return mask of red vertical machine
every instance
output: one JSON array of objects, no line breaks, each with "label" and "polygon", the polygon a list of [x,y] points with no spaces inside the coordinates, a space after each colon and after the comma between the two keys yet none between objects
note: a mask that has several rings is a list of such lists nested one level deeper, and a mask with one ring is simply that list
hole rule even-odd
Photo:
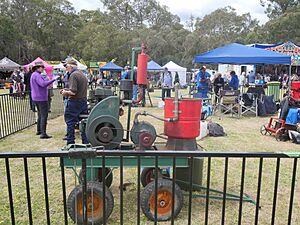
[{"label": "red vertical machine", "polygon": [[142,46],[142,50],[141,54],[138,55],[138,64],[136,82],[139,88],[139,96],[137,100],[133,100],[133,102],[134,104],[139,103],[143,100],[144,96],[144,90],[146,87],[148,83],[147,76],[148,55],[145,52],[145,48],[143,44]]},{"label": "red vertical machine", "polygon": [[147,77],[147,72],[148,56],[145,52],[145,48],[143,44],[142,46],[142,50],[141,54],[138,55],[138,60],[137,77],[137,84],[140,85],[146,85],[148,84]]}]

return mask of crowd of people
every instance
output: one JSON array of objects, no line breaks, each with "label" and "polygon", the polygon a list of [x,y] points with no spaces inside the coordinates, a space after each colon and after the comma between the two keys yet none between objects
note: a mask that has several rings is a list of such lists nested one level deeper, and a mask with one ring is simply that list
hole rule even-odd
[{"label": "crowd of people", "polygon": [[[100,71],[97,75],[89,75],[87,76],[77,69],[77,61],[70,59],[64,62],[66,73],[58,71],[56,76],[51,81],[44,71],[45,68],[42,62],[38,62],[28,67],[26,71],[20,70],[15,70],[10,77],[11,86],[10,87],[10,93],[21,93],[25,91],[31,92],[30,99],[30,107],[33,112],[37,111],[38,116],[37,123],[37,134],[42,139],[52,138],[46,131],[48,114],[51,110],[51,97],[53,96],[52,85],[56,80],[58,87],[62,88],[61,94],[64,100],[64,117],[67,128],[65,139],[69,145],[75,143],[74,129],[79,120],[79,115],[87,113],[87,94],[88,84],[94,83],[100,86],[112,86],[118,83],[120,80],[133,78],[133,87],[132,100],[137,100],[139,91],[136,81],[137,72],[136,68],[131,68],[127,65],[122,73],[108,73]],[[191,81],[195,83],[196,89],[194,96],[203,99],[208,98],[208,93],[213,92],[217,98],[221,90],[238,90],[248,84],[255,83],[258,81],[264,81],[261,84],[272,81],[279,81],[282,87],[287,86],[289,77],[286,73],[282,73],[278,76],[264,75],[251,71],[247,74],[243,72],[237,76],[236,71],[232,71],[227,75],[212,71],[211,75],[203,65]],[[175,84],[180,82],[178,73],[173,74],[165,67],[159,78],[159,85],[163,91],[161,95],[163,102],[166,97],[171,97],[171,91]],[[82,143],[88,143],[86,136],[82,133]],[[291,80],[299,80],[298,75],[293,75]]]},{"label": "crowd of people", "polygon": [[[64,100],[64,119],[67,127],[66,131],[66,135],[64,139],[69,144],[75,144],[75,127],[79,122],[81,114],[87,114],[88,112],[87,100],[88,80],[86,76],[81,71],[77,69],[77,61],[69,59],[63,63],[67,71],[63,78],[63,88],[60,92]],[[41,139],[46,139],[53,138],[47,132],[47,122],[50,102],[48,98],[52,95],[48,88],[55,82],[62,79],[61,75],[54,76],[51,80],[48,77],[44,72],[45,68],[43,62],[35,62],[33,66],[29,66],[28,71],[23,78],[28,91],[30,91],[31,107],[33,111],[36,109],[38,117],[37,118],[37,130],[36,135],[39,135]],[[88,142],[85,133],[81,133],[82,143],[87,144]]]},{"label": "crowd of people", "polygon": [[[243,87],[251,85],[264,85],[270,82],[279,82],[280,88],[287,89],[289,81],[289,77],[287,73],[281,71],[280,75],[275,75],[255,73],[254,71],[249,71],[247,75],[245,71],[238,75],[237,75],[235,71],[230,71],[228,75],[213,71],[212,74],[208,73],[205,66],[202,66],[197,74],[196,72],[194,79],[191,81],[195,83],[197,90],[196,97],[201,98],[208,98],[208,93],[213,92],[217,98],[219,94],[220,90],[241,90]],[[291,78],[292,81],[299,81],[299,75],[293,74]]]}]

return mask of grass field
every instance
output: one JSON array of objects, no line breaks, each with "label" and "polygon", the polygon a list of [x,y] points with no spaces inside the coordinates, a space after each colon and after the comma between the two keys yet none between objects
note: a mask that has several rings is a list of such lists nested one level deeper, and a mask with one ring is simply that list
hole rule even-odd
[{"label": "grass field", "polygon": [[9,89],[0,89],[0,94],[5,94],[9,93]]},{"label": "grass field", "polygon": [[[300,151],[300,146],[287,142],[277,142],[274,137],[260,135],[259,130],[260,126],[267,122],[268,118],[247,118],[237,119],[225,117],[221,119],[213,116],[212,120],[221,124],[225,129],[227,136],[219,138],[206,138],[198,143],[208,151],[255,152],[278,152]],[[47,151],[60,149],[65,143],[62,139],[65,133],[64,119],[60,117],[49,121],[49,133],[55,137],[49,140],[40,140],[35,134],[35,126],[0,141],[0,152],[14,151],[18,152],[25,151]],[[41,159],[28,159],[34,224],[46,224],[42,170],[42,164]],[[62,195],[60,179],[60,168],[58,159],[47,159],[47,172],[48,177],[51,220],[52,224],[63,224],[63,218]],[[10,160],[15,208],[17,224],[28,224],[27,205],[24,175],[23,160],[14,159]],[[289,197],[291,182],[293,160],[289,159],[281,160],[276,219],[276,224],[286,224],[288,215]],[[266,159],[264,163],[260,213],[259,224],[270,224],[271,218],[276,160]],[[124,218],[125,224],[136,224],[136,169],[125,169],[124,183],[132,183],[124,193]],[[4,175],[0,179],[0,225],[10,224],[10,218],[4,160],[0,160],[0,173]],[[256,195],[259,159],[248,159],[246,163],[245,192],[255,199]],[[228,182],[228,192],[239,194],[242,159],[229,159]],[[223,190],[224,163],[224,159],[212,159],[211,178],[211,188]],[[114,182],[111,188],[115,199],[115,208],[107,224],[119,224],[119,169],[114,171]],[[204,224],[205,199],[193,198],[192,224]],[[211,201],[209,208],[209,224],[219,224],[221,220],[222,201]],[[235,202],[226,202],[226,224],[237,224],[239,203]],[[243,224],[254,224],[255,206],[246,202],[243,206]],[[300,224],[300,183],[297,182],[293,216],[293,224]],[[187,224],[188,201],[186,196],[183,209],[174,224]],[[73,189],[75,184],[73,172],[66,170],[67,194]],[[157,129],[157,133],[163,133],[163,124],[151,118],[141,118],[153,124]],[[146,110],[160,116],[164,115],[163,110],[156,108],[146,108]],[[141,224],[152,224],[143,215]],[[204,179],[202,183],[206,184],[206,160],[203,173]],[[133,114],[144,109],[140,108],[133,108]],[[121,117],[122,123],[125,124],[126,118]],[[153,97],[154,103],[157,104],[157,99]],[[157,92],[152,96],[160,96]],[[298,173],[297,180],[300,178]]]}]

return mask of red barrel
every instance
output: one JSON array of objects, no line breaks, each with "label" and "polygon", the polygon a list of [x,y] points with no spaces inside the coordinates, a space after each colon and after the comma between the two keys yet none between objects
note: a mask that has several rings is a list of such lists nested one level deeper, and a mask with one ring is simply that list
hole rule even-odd
[{"label": "red barrel", "polygon": [[294,98],[298,100],[300,100],[300,82],[298,81],[293,81],[291,87],[291,96]]},{"label": "red barrel", "polygon": [[[165,135],[171,138],[182,139],[194,139],[200,135],[200,124],[202,105],[202,100],[197,98],[192,99],[179,99],[179,118],[177,122],[164,122],[164,131]],[[165,98],[165,119],[174,118],[174,98]]]},{"label": "red barrel", "polygon": [[145,54],[144,49],[143,49],[142,53],[138,55],[138,60],[137,77],[137,84],[140,85],[146,85],[148,84],[147,79],[147,72],[148,56],[149,55]]}]

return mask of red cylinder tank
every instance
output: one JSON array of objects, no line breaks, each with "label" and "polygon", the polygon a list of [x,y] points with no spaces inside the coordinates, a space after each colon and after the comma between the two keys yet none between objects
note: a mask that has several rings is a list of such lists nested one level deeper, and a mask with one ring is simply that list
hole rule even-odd
[{"label": "red cylinder tank", "polygon": [[138,55],[138,60],[137,77],[137,84],[140,85],[146,85],[148,84],[147,79],[147,72],[148,56],[144,51],[144,47],[142,50],[142,53]]},{"label": "red cylinder tank", "polygon": [[[170,138],[183,139],[194,139],[200,135],[200,122],[201,118],[202,100],[197,98],[192,99],[179,99],[179,117],[177,122],[164,122],[164,134]],[[174,98],[165,98],[165,119],[174,118]]]},{"label": "red cylinder tank", "polygon": [[291,85],[291,96],[296,99],[299,100],[300,100],[300,82],[298,81],[293,81]]}]

